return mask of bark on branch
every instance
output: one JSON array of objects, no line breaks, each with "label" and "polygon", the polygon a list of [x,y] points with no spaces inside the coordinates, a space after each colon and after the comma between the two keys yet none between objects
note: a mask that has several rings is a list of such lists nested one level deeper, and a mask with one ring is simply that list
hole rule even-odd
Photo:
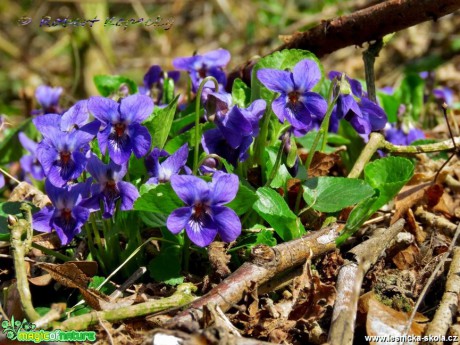
[{"label": "bark on branch", "polygon": [[305,262],[311,249],[312,257],[318,256],[336,248],[335,241],[342,227],[337,224],[334,224],[329,227],[308,234],[301,238],[271,247],[263,245],[254,247],[252,251],[253,260],[245,263],[232,274],[207,294],[192,303],[188,309],[180,313],[176,316],[167,324],[168,328],[189,328],[193,325],[193,321],[201,321],[203,314],[203,306],[208,305],[218,305],[225,312],[232,306],[240,301],[244,294],[255,284],[260,285],[268,281],[276,275],[284,272]]},{"label": "bark on branch", "polygon": [[[275,51],[294,48],[308,50],[320,57],[345,47],[353,45],[361,45],[366,42],[377,40],[390,33],[399,31],[426,21],[434,20],[454,12],[460,8],[460,1],[456,0],[388,0],[350,14],[327,20],[322,20],[320,24],[307,31],[294,33],[286,39],[286,43],[278,47]],[[239,77],[249,84],[250,80],[250,70],[255,62],[251,62],[238,66],[230,73],[229,79],[230,87],[235,78]]]}]

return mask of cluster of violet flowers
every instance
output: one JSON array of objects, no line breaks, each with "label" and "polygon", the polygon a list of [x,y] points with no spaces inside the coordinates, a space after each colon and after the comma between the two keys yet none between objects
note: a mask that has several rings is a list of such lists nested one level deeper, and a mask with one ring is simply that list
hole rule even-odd
[{"label": "cluster of violet flowers", "polygon": [[[44,138],[37,144],[21,132],[19,139],[29,153],[21,159],[22,169],[36,180],[46,178],[45,189],[52,203],[33,215],[33,226],[36,231],[49,232],[54,228],[63,244],[68,244],[81,230],[92,212],[102,211],[102,218],[113,218],[118,202],[120,210],[131,210],[135,201],[139,196],[138,189],[131,183],[124,180],[128,170],[128,164],[132,153],[137,158],[144,157],[148,174],[146,184],[156,184],[171,181],[172,187],[187,206],[172,213],[168,219],[168,227],[174,234],[184,229],[192,242],[200,246],[207,246],[219,232],[222,239],[229,242],[235,240],[241,232],[241,224],[235,212],[224,205],[234,198],[238,189],[238,176],[217,171],[211,183],[207,183],[191,174],[191,170],[186,165],[188,154],[188,145],[184,145],[171,155],[156,147],[151,149],[151,136],[146,127],[141,124],[153,113],[154,103],[162,107],[162,86],[165,76],[177,81],[180,72],[174,71],[165,74],[159,66],[152,66],[144,77],[144,84],[137,94],[121,98],[118,102],[110,98],[96,97],[80,101],[64,112],[59,106],[59,98],[63,89],[41,86],[36,91],[36,97],[42,109],[34,112],[33,123]],[[205,56],[198,62],[193,62],[198,71],[194,81],[199,84],[201,75],[209,73],[218,76],[221,82],[225,84],[225,75],[221,67],[215,66],[216,57]],[[96,137],[100,153],[108,160],[106,164],[92,151],[91,146]],[[182,170],[189,175],[176,176]]]},{"label": "cluster of violet flowers", "polygon": [[[230,53],[222,48],[200,55],[178,58],[173,61],[174,68],[188,72],[192,90],[205,109],[204,119],[215,124],[203,133],[200,140],[204,153],[203,165],[194,172],[212,176],[210,183],[193,174],[187,165],[189,146],[185,144],[172,154],[151,145],[152,139],[148,129],[142,123],[151,116],[155,107],[164,107],[164,87],[167,79],[179,81],[179,70],[166,72],[156,65],[149,69],[137,94],[129,95],[125,92],[119,100],[99,96],[80,101],[65,111],[58,105],[62,89],[42,86],[37,89],[36,96],[41,106],[33,120],[43,139],[37,144],[21,132],[19,139],[29,154],[20,159],[23,170],[36,180],[46,179],[44,188],[53,203],[33,215],[34,230],[45,232],[55,229],[62,243],[67,244],[77,235],[93,213],[100,211],[102,218],[112,218],[118,209],[125,211],[133,209],[134,202],[140,195],[138,189],[128,178],[129,163],[133,154],[136,159],[144,158],[147,174],[143,182],[150,184],[170,183],[173,189],[185,205],[168,215],[166,226],[174,235],[184,230],[192,243],[203,247],[209,245],[218,234],[223,241],[232,242],[241,234],[241,222],[235,212],[225,205],[235,198],[239,184],[238,176],[216,166],[211,157],[222,157],[236,168],[253,153],[250,149],[259,138],[261,121],[265,114],[273,111],[278,121],[289,125],[288,135],[301,136],[312,130],[319,128],[327,116],[329,132],[337,132],[340,120],[347,120],[360,135],[367,137],[371,132],[386,129],[387,116],[379,105],[369,100],[358,81],[334,70],[328,74],[334,91],[327,100],[314,90],[321,79],[321,72],[316,62],[309,59],[300,60],[290,71],[264,68],[257,71],[256,76],[263,86],[277,94],[273,101],[257,99],[245,107],[236,104],[231,94],[223,91],[227,81],[224,69],[230,59]],[[388,139],[400,137],[392,126],[387,132]]]}]

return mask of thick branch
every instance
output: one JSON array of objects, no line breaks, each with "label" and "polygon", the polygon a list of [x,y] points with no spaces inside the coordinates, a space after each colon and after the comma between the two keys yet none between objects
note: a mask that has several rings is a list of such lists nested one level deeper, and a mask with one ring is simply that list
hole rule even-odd
[{"label": "thick branch", "polygon": [[270,247],[263,245],[257,246],[253,248],[252,253],[253,257],[251,262],[246,262],[231,275],[207,294],[192,303],[189,309],[179,314],[168,323],[168,327],[186,326],[195,319],[199,320],[203,317],[202,307],[206,305],[217,305],[225,312],[233,305],[239,302],[245,293],[255,284],[260,285],[268,281],[276,275],[284,272],[291,268],[303,264],[311,251],[314,257],[335,249],[336,245],[335,241],[341,229],[342,228],[336,224],[321,230],[313,232],[299,239],[280,244],[274,247]]},{"label": "thick branch", "polygon": [[[276,49],[276,51],[294,48],[308,50],[320,57],[345,47],[353,45],[361,45],[366,42],[377,40],[390,33],[399,31],[426,21],[434,20],[454,12],[460,8],[460,1],[456,0],[388,0],[375,5],[350,14],[327,20],[323,20],[320,24],[305,32],[298,32],[290,36],[286,43]],[[234,69],[229,78],[230,84],[237,77],[242,78],[245,82],[250,83],[248,70],[252,67],[253,63],[246,63]]]}]

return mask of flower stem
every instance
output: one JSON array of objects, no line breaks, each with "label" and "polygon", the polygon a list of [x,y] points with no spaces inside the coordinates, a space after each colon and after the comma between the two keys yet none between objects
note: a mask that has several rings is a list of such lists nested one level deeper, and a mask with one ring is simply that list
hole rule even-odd
[{"label": "flower stem", "polygon": [[308,153],[307,159],[305,165],[307,176],[308,178],[308,173],[315,151],[316,153],[316,148],[323,134],[325,135],[324,130],[325,129],[321,126],[316,136]]},{"label": "flower stem", "polygon": [[195,102],[196,100],[195,115],[195,134],[194,153],[193,170],[193,174],[196,175],[198,167],[199,153],[199,149],[201,136],[199,124],[200,120],[200,112],[201,98],[202,92],[204,87],[208,81],[213,81],[215,88],[215,92],[218,92],[218,83],[216,79],[211,76],[207,76],[209,77],[204,78],[199,87],[197,92]]},{"label": "flower stem", "polygon": [[69,257],[56,251],[50,249],[40,245],[34,242],[32,242],[32,247],[39,250],[48,255],[52,256],[65,262],[70,261],[73,259]]},{"label": "flower stem", "polygon": [[[260,164],[262,173],[265,169],[265,160],[263,156],[264,151],[266,144],[268,132],[268,129],[272,112],[271,106],[276,97],[276,93],[272,99],[270,103],[267,107],[265,112],[263,116],[261,129],[259,135],[256,139],[254,145],[254,152],[255,162]],[[262,175],[263,177],[263,172]]]},{"label": "flower stem", "polygon": [[13,176],[11,175],[2,168],[0,168],[0,172],[2,173],[9,178],[18,184],[22,182],[20,181]]},{"label": "flower stem", "polygon": [[[321,152],[324,152],[327,142],[327,134],[329,130],[329,126],[330,120],[331,115],[338,98],[339,94],[338,92],[337,94],[333,99],[329,105],[324,118],[321,124],[320,128],[324,130],[324,135],[321,148]],[[331,99],[333,95],[334,83],[331,83],[330,87],[328,91],[328,100],[330,100]]]},{"label": "flower stem", "polygon": [[183,254],[183,263],[184,271],[187,272],[189,271],[189,266],[190,250],[191,242],[189,238],[185,232],[184,231],[184,235]]},{"label": "flower stem", "polygon": [[[265,186],[269,186],[275,177],[281,164],[282,157],[285,145],[286,145],[286,140],[282,138],[281,142],[273,168],[271,169],[269,177],[264,185]],[[290,126],[287,126],[284,132],[286,132],[289,130]],[[263,169],[262,171],[262,176],[263,174]]]}]

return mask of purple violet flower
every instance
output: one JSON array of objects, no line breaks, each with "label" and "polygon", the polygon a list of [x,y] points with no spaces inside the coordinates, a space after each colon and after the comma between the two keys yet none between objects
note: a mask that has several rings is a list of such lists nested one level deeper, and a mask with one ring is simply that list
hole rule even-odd
[{"label": "purple violet flower", "polygon": [[454,95],[453,90],[447,87],[442,87],[444,88],[437,88],[433,90],[433,94],[436,99],[439,100],[440,104],[445,102],[448,106],[452,106],[454,102]]},{"label": "purple violet flower", "polygon": [[216,128],[215,129],[211,129],[203,133],[201,141],[204,150],[208,155],[213,153],[225,159],[235,167],[240,162],[244,161],[249,157],[247,152],[253,140],[251,136],[247,136],[243,137],[241,144],[235,149],[229,144],[220,129]]},{"label": "purple violet flower", "polygon": [[387,117],[383,109],[379,106],[365,97],[360,83],[356,80],[352,79],[347,76],[343,78],[341,73],[336,71],[331,71],[328,76],[331,80],[335,78],[340,79],[340,94],[338,98],[331,117],[335,117],[339,120],[343,118],[348,121],[359,134],[367,135],[372,131],[382,130],[387,122]]},{"label": "purple violet flower", "polygon": [[286,119],[296,130],[310,130],[313,125],[313,117],[318,117],[323,118],[327,109],[327,102],[318,94],[310,90],[321,80],[320,70],[315,62],[306,58],[295,65],[292,72],[272,69],[260,69],[257,73],[257,77],[263,85],[272,91],[280,93],[280,96],[273,101],[272,106],[273,111],[282,124]]},{"label": "purple violet flower", "polygon": [[56,186],[61,187],[69,181],[78,178],[85,168],[87,160],[84,153],[87,153],[89,142],[94,138],[94,134],[92,134],[79,130],[68,133],[51,126],[47,126],[45,131],[41,131],[44,138],[38,145],[36,152],[37,157],[43,168],[46,175],[52,184]]},{"label": "purple violet flower", "polygon": [[169,216],[167,220],[167,227],[174,234],[178,234],[185,228],[187,235],[192,242],[198,246],[204,247],[210,244],[218,233],[224,242],[232,242],[241,234],[241,223],[236,213],[231,209],[222,205],[228,203],[235,198],[239,184],[238,177],[233,174],[227,174],[220,172],[215,172],[212,182],[207,183],[196,176],[178,175],[171,176],[171,184],[174,190],[181,200],[185,202],[186,206],[175,210]]},{"label": "purple violet flower", "polygon": [[266,106],[266,102],[263,100],[256,100],[246,109],[240,109],[237,105],[231,106],[231,95],[227,93],[211,93],[208,97],[206,104],[206,112],[208,117],[214,116],[214,121],[217,126],[231,147],[235,149],[239,147],[243,141],[244,138],[250,136],[254,137],[258,135],[259,127],[259,122],[265,112]]},{"label": "purple violet flower", "polygon": [[45,183],[46,192],[54,206],[47,206],[33,215],[33,228],[38,231],[43,232],[51,232],[52,229],[55,229],[63,245],[67,244],[81,231],[81,227],[85,224],[89,217],[90,211],[86,208],[80,205],[82,199],[88,196],[90,187],[91,179],[86,182],[60,188],[55,186],[47,179]]},{"label": "purple violet flower", "polygon": [[[143,82],[143,86],[139,87],[139,93],[144,95],[151,96],[153,90],[153,94],[152,96],[156,99],[155,103],[157,104],[161,103],[163,93],[164,73],[161,67],[157,65],[152,65],[144,76]],[[174,80],[174,83],[177,83],[180,77],[180,71],[170,71],[166,73],[168,77]]]},{"label": "purple violet flower", "polygon": [[120,199],[120,210],[131,210],[135,200],[139,197],[139,193],[136,187],[130,183],[122,181],[127,172],[127,166],[115,164],[112,160],[109,164],[103,164],[94,154],[88,159],[87,170],[97,182],[91,186],[91,192],[92,196],[82,202],[82,206],[86,207],[92,212],[100,209],[101,200],[104,206],[103,218],[111,218],[115,211],[116,204]]},{"label": "purple violet flower", "polygon": [[408,129],[405,130],[393,124],[391,124],[386,126],[385,131],[385,136],[386,140],[396,145],[405,145],[405,146],[409,145],[413,142],[420,139],[425,139],[425,135],[423,131],[410,125]]},{"label": "purple violet flower", "polygon": [[198,89],[200,84],[203,79],[208,76],[212,76],[219,82],[217,83],[226,86],[226,76],[223,70],[230,60],[231,56],[227,50],[223,49],[218,49],[206,53],[202,55],[195,55],[191,57],[183,57],[174,59],[172,65],[179,70],[184,70],[189,73],[192,83],[192,88],[195,93]]},{"label": "purple violet flower", "polygon": [[5,179],[2,173],[0,173],[0,189],[2,189],[5,185]]},{"label": "purple violet flower", "polygon": [[36,99],[43,109],[43,114],[50,113],[59,113],[60,109],[58,105],[61,94],[63,90],[61,87],[51,87],[46,85],[42,85],[36,88],[35,95]]},{"label": "purple violet flower", "polygon": [[95,136],[98,131],[101,124],[97,120],[89,122],[88,100],[84,100],[76,103],[71,107],[62,115],[51,113],[35,117],[33,121],[38,130],[42,133],[46,132],[48,127],[53,127],[64,132],[70,132],[74,130],[80,130],[86,132]]},{"label": "purple violet flower", "polygon": [[148,118],[152,113],[154,106],[152,99],[148,96],[136,94],[127,97],[123,99],[118,103],[110,99],[102,97],[92,97],[89,99],[88,108],[93,115],[102,123],[102,129],[97,135],[100,148],[104,155],[108,149],[110,158],[117,164],[125,164],[129,159],[133,151],[137,159],[146,155],[150,149],[151,143],[151,137],[146,127],[142,126],[140,123]]},{"label": "purple violet flower", "polygon": [[[169,181],[172,176],[179,173],[180,169],[184,167],[187,161],[188,155],[188,144],[184,144],[174,153],[170,155],[165,151],[158,148],[154,148],[150,154],[145,158],[145,164],[150,177],[150,179],[145,183],[150,184],[156,184],[165,182]],[[161,164],[159,161],[159,157],[168,157]]]},{"label": "purple violet flower", "polygon": [[40,163],[37,156],[37,151],[38,143],[35,142],[27,137],[25,133],[20,132],[18,136],[20,142],[25,149],[31,153],[29,155],[25,155],[20,159],[20,163],[21,167],[25,173],[30,173],[35,180],[42,180],[45,176],[42,165]]}]

